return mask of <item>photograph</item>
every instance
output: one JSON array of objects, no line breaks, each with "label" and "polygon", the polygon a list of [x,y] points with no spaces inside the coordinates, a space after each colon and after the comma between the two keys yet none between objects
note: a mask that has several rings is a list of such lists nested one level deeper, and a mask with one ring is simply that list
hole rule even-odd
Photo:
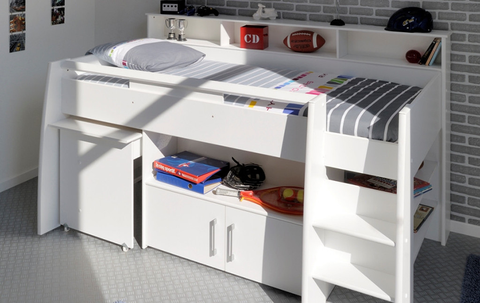
[{"label": "photograph", "polygon": [[63,24],[65,21],[65,8],[63,7],[59,8],[53,8],[52,10],[52,14],[51,19],[52,25]]},{"label": "photograph", "polygon": [[25,0],[10,0],[10,13],[20,12],[24,12],[25,10]]},{"label": "photograph", "polygon": [[52,7],[60,6],[64,6],[65,4],[65,0],[52,0]]},{"label": "photograph", "polygon": [[25,50],[25,33],[21,33],[19,34],[11,34],[10,37],[10,53],[21,51]]},{"label": "photograph", "polygon": [[25,14],[13,14],[11,15],[10,16],[10,33],[25,31],[26,22],[25,19]]}]

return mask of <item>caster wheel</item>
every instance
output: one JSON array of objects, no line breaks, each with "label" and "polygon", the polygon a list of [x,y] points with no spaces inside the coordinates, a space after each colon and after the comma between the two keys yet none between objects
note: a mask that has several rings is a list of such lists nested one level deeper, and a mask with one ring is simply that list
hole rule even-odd
[{"label": "caster wheel", "polygon": [[127,252],[129,249],[126,244],[123,244],[122,246],[122,250],[123,252]]},{"label": "caster wheel", "polygon": [[70,230],[70,229],[67,224],[64,224],[64,232],[69,232]]}]

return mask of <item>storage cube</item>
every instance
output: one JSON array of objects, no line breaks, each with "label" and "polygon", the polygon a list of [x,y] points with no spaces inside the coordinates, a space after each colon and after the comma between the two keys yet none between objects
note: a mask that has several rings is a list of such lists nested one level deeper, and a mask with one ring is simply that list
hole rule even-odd
[{"label": "storage cube", "polygon": [[245,25],[240,28],[240,38],[241,36],[240,45],[241,48],[252,49],[264,49],[268,47],[268,26],[256,25]]}]

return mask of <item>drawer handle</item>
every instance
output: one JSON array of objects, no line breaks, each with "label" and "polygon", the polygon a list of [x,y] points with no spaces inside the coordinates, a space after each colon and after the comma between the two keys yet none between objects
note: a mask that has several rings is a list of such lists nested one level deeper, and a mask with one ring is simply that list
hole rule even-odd
[{"label": "drawer handle", "polygon": [[231,224],[231,225],[227,227],[227,262],[232,262],[234,261],[233,246],[233,231],[235,228],[235,224]]},{"label": "drawer handle", "polygon": [[210,251],[209,253],[210,257],[215,256],[217,253],[217,251],[215,243],[215,233],[217,221],[217,219],[213,219],[209,224],[210,236]]}]

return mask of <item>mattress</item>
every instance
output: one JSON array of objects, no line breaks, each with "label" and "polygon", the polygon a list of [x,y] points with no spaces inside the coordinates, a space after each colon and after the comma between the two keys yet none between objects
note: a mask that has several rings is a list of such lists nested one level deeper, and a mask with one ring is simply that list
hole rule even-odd
[{"label": "mattress", "polygon": [[[382,80],[310,71],[298,71],[283,69],[270,69],[253,66],[224,63],[213,61],[206,60],[184,68],[174,68],[162,71],[162,74],[176,75],[186,77],[232,83],[314,95],[327,94],[327,131],[378,140],[396,142],[398,137],[398,114],[403,107],[413,101],[420,92],[421,88]],[[235,95],[224,95],[225,104],[290,115],[308,116],[308,105],[280,102]],[[128,79],[90,74],[82,74],[77,79],[101,84],[127,88],[129,84]]]}]

